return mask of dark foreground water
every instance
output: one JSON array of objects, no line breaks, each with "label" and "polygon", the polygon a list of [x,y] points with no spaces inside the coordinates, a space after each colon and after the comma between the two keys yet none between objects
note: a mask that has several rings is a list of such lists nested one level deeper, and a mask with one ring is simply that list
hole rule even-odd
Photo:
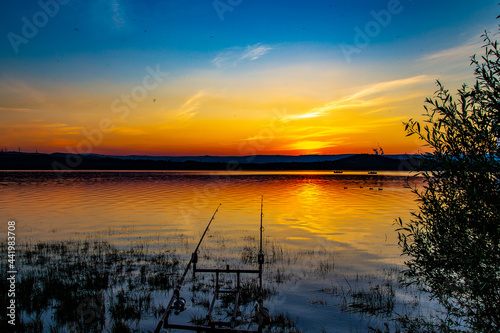
[{"label": "dark foreground water", "polygon": [[[369,326],[383,328],[396,314],[433,311],[425,296],[415,291],[398,287],[398,273],[404,261],[398,248],[394,220],[399,217],[408,220],[416,205],[410,187],[421,186],[419,179],[409,178],[407,173],[388,172],[369,175],[365,172],[334,174],[330,172],[254,172],[238,173],[210,172],[69,172],[59,177],[50,172],[0,172],[0,220],[4,226],[1,242],[6,243],[7,221],[16,221],[18,280],[38,279],[46,290],[37,291],[42,294],[51,288],[65,288],[73,281],[69,290],[76,298],[67,300],[76,310],[66,317],[59,312],[63,298],[52,297],[39,304],[29,304],[27,295],[21,303],[30,309],[19,308],[17,314],[22,321],[45,331],[79,327],[83,330],[117,330],[120,323],[136,330],[154,330],[162,308],[170,298],[172,285],[187,262],[216,207],[222,204],[200,250],[200,260],[206,266],[255,268],[255,255],[258,251],[261,195],[264,199],[264,236],[266,305],[273,314],[291,323],[288,329],[273,327],[270,331],[345,332],[366,332]],[[173,319],[183,323],[203,316],[210,293],[211,276],[202,281],[189,279],[182,289],[188,302],[187,310]],[[133,304],[135,313],[127,317],[118,304]],[[6,272],[6,248],[2,248],[2,270]],[[241,311],[250,313],[254,303],[250,299]],[[62,250],[53,244],[66,244]],[[52,246],[36,247],[41,242]],[[222,304],[219,316],[224,317]]]}]

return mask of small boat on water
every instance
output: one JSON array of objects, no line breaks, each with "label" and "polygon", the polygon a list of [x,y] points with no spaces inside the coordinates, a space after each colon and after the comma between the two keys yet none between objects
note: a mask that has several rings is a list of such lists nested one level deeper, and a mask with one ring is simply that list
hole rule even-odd
[{"label": "small boat on water", "polygon": [[377,174],[377,172],[375,171],[369,171],[368,174]]},{"label": "small boat on water", "polygon": [[335,170],[334,173],[338,174],[342,174],[344,172],[341,170]]}]

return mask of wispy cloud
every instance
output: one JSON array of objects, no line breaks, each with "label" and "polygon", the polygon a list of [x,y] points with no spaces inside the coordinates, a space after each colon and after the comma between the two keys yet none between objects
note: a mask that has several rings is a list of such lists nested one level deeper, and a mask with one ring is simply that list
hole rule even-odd
[{"label": "wispy cloud", "polygon": [[208,89],[202,89],[195,94],[189,97],[187,101],[182,105],[178,111],[174,113],[174,115],[177,121],[185,122],[190,119],[198,113],[199,108],[201,104],[201,99],[207,95]]},{"label": "wispy cloud", "polygon": [[[449,48],[436,51],[432,53],[427,54],[421,57],[422,61],[434,63],[440,63],[449,64],[458,61],[468,60],[472,55],[477,54],[481,54],[485,50],[481,47],[485,44],[482,36],[478,35],[475,28],[473,36],[465,41],[461,44],[457,46]],[[498,24],[493,24],[488,26],[484,29],[489,32],[489,36],[494,40],[498,38]]]},{"label": "wispy cloud", "polygon": [[[417,64],[419,68],[427,73],[432,73],[450,88],[450,86],[457,88],[465,83],[470,85],[474,84],[476,78],[470,65],[470,57],[477,54],[478,61],[484,53],[484,38],[478,34],[479,29],[475,28],[472,32],[467,33],[468,39],[465,37],[461,43],[449,48],[442,48],[426,54],[420,57]],[[494,31],[498,30],[498,25],[490,26],[485,29],[487,31]],[[490,37],[494,40],[498,38],[498,33],[489,33]]]},{"label": "wispy cloud", "polygon": [[15,111],[13,112],[20,111],[34,111],[34,109],[26,108],[20,108],[4,107],[0,107],[0,111]]},{"label": "wispy cloud", "polygon": [[116,29],[120,29],[124,27],[125,26],[124,11],[122,4],[117,0],[111,0],[111,6],[113,15],[112,18],[114,22],[115,26]]},{"label": "wispy cloud", "polygon": [[17,98],[23,101],[32,101],[36,103],[44,103],[48,100],[43,93],[23,81],[15,79],[9,79],[0,81],[0,95],[4,95],[4,98]]},{"label": "wispy cloud", "polygon": [[444,61],[449,62],[453,60],[460,60],[467,59],[474,54],[478,53],[481,49],[482,39],[478,37],[473,37],[461,45],[455,47],[442,50],[432,53],[424,55],[421,59],[424,61]]},{"label": "wispy cloud", "polygon": [[50,135],[81,135],[81,131],[85,128],[81,126],[73,126],[63,123],[58,123],[54,124],[24,124],[4,125],[0,125],[0,131],[15,131],[19,135],[23,135],[27,137],[36,136],[37,134],[49,136]]},{"label": "wispy cloud", "polygon": [[[326,142],[327,141],[306,140],[294,142],[283,146],[281,149],[288,150],[306,150],[312,154],[321,152],[319,150],[327,148],[332,148],[338,146],[343,143],[343,139],[337,139]],[[313,151],[317,149],[319,151]]]},{"label": "wispy cloud", "polygon": [[427,75],[420,75],[417,76],[389,81],[377,83],[370,86],[354,94],[347,99],[347,101],[355,100],[364,97],[389,91],[400,88],[406,86],[411,85],[425,81],[435,80],[433,78]]},{"label": "wispy cloud", "polygon": [[256,60],[267,53],[272,49],[271,47],[264,45],[257,44],[252,46],[247,46],[243,54],[240,58],[240,60],[248,59],[252,61]]},{"label": "wispy cloud", "polygon": [[213,59],[213,63],[215,64],[218,69],[224,66],[229,66],[233,67],[242,61],[253,61],[258,59],[268,53],[273,48],[268,45],[259,43],[254,45],[250,45],[244,48],[240,47],[233,47],[221,52]]},{"label": "wispy cloud", "polygon": [[130,127],[120,126],[121,127],[116,127],[113,131],[114,133],[118,135],[133,136],[139,136],[144,135],[148,133],[147,131],[141,128],[134,127]]},{"label": "wispy cloud", "polygon": [[[364,88],[357,92],[351,95],[329,103],[313,108],[302,114],[290,115],[286,117],[286,121],[296,120],[320,117],[328,114],[332,111],[345,108],[356,108],[377,105],[388,101],[380,97],[383,95],[392,92],[398,89],[422,82],[433,80],[430,76],[426,75],[417,76],[389,81],[376,83]],[[416,94],[412,94],[396,98],[399,100],[410,98],[414,98]]]}]

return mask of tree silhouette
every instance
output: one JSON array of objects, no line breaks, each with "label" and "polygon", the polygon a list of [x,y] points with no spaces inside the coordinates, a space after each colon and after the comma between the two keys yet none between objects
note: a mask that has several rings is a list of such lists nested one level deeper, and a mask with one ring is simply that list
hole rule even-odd
[{"label": "tree silhouette", "polygon": [[409,256],[406,264],[405,277],[409,283],[416,283],[423,287],[445,307],[447,314],[440,324],[440,330],[454,331],[466,328],[482,332],[500,332],[500,153],[499,149],[500,125],[500,54],[497,43],[485,32],[484,37],[484,54],[479,60],[475,55],[471,59],[471,65],[475,67],[476,83],[472,88],[464,85],[457,91],[456,100],[438,80],[438,89],[433,99],[426,99],[425,120],[421,122],[411,119],[404,125],[408,136],[415,135],[431,148],[431,152],[422,155],[427,171],[421,172],[425,180],[423,188],[414,190],[418,197],[419,211],[414,213],[410,222],[397,221],[400,245],[404,254]]}]

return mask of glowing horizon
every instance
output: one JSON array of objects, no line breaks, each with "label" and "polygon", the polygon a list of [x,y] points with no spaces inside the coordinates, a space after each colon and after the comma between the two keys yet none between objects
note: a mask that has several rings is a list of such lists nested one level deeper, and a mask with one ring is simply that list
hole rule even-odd
[{"label": "glowing horizon", "polygon": [[405,136],[403,122],[422,115],[425,97],[432,97],[437,78],[451,90],[474,79],[468,56],[481,52],[481,34],[485,28],[495,29],[496,5],[483,1],[476,2],[458,1],[452,7],[429,1],[365,1],[355,4],[320,1],[306,5],[301,2],[276,1],[273,5],[241,1],[229,7],[186,1],[154,1],[142,4],[118,0],[101,0],[89,5],[83,2],[46,0],[27,8],[17,3],[5,4],[3,31],[4,38],[0,54],[0,148],[33,152],[71,152],[116,155],[285,155],[371,153],[373,148],[383,147],[385,154],[410,154],[425,150],[415,138]]}]

